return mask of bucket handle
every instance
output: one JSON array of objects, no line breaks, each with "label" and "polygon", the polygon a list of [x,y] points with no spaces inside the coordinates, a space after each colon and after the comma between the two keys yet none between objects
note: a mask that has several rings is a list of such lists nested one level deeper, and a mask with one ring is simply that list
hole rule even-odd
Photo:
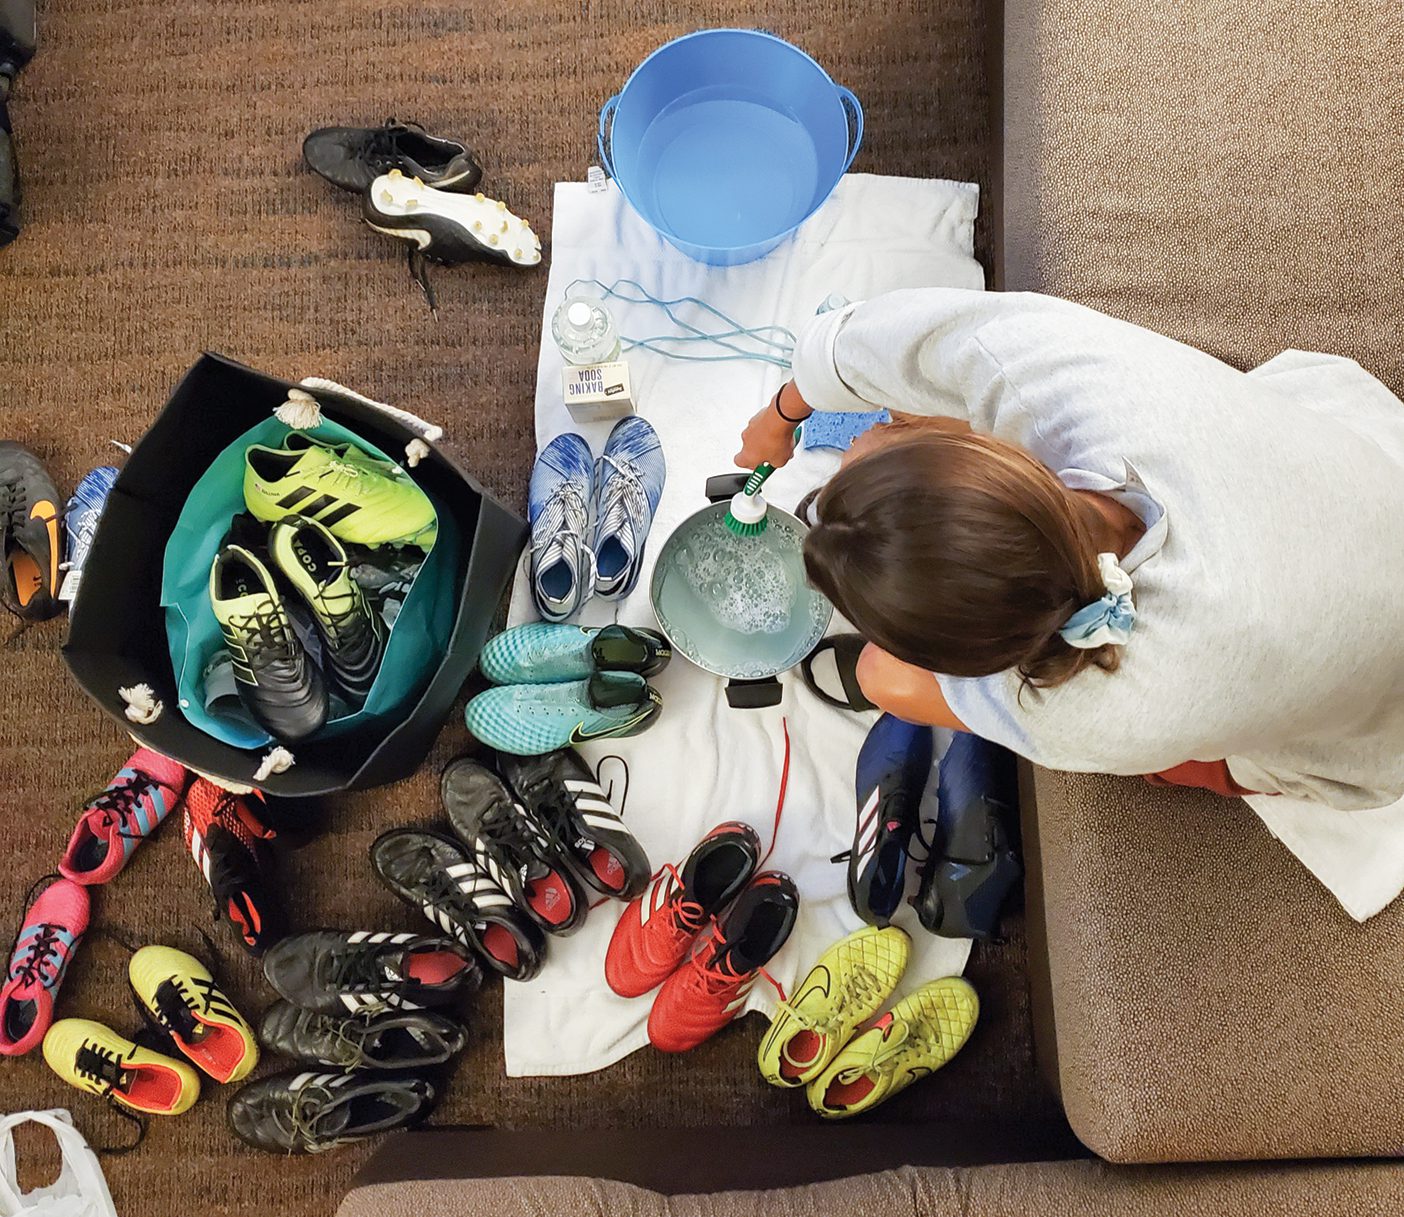
[{"label": "bucket handle", "polygon": [[411,413],[372,399],[329,379],[320,377],[306,377],[299,382],[306,389],[317,390],[347,399],[387,415],[418,434],[427,442],[436,442],[443,437],[443,429]]},{"label": "bucket handle", "polygon": [[846,113],[850,126],[849,149],[843,171],[847,172],[858,152],[861,146],[864,130],[864,116],[862,107],[856,95],[845,86],[835,85],[838,98]]},{"label": "bucket handle", "polygon": [[606,101],[602,107],[600,113],[597,144],[600,161],[605,171],[611,179],[616,177],[612,160],[612,119],[622,94],[615,94]]}]

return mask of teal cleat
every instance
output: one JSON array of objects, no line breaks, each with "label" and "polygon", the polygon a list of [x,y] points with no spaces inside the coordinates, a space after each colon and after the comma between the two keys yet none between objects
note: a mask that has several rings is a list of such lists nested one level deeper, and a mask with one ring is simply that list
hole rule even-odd
[{"label": "teal cleat", "polygon": [[647,729],[661,711],[662,698],[639,674],[603,672],[581,681],[552,684],[509,685],[490,689],[473,698],[466,707],[465,719],[468,729],[478,740],[502,752],[520,756],[538,755],[594,740],[634,735]]},{"label": "teal cleat", "polygon": [[480,667],[485,677],[496,684],[546,684],[586,680],[597,672],[628,672],[652,678],[666,666],[672,655],[671,646],[659,632],[615,624],[600,629],[542,622],[513,627],[490,640],[481,652]]}]

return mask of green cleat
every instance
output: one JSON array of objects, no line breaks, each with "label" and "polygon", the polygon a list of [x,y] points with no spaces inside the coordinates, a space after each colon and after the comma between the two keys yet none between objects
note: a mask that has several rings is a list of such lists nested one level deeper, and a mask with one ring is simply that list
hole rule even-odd
[{"label": "green cleat", "polygon": [[318,521],[340,540],[368,546],[388,544],[417,545],[427,551],[433,544],[437,523],[436,511],[422,490],[393,466],[374,461],[362,454],[352,456],[315,442],[292,450],[253,445],[245,453],[244,498],[250,513],[269,524],[295,514]]}]

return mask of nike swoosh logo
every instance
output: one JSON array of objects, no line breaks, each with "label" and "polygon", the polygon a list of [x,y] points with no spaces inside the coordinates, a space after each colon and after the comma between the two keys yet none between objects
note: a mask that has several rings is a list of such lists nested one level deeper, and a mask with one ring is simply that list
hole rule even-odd
[{"label": "nike swoosh logo", "polygon": [[50,595],[56,595],[58,587],[60,556],[60,542],[58,512],[57,506],[46,499],[35,501],[30,514],[30,519],[42,519],[47,527],[51,552],[50,557]]},{"label": "nike swoosh logo", "polygon": [[573,728],[569,738],[570,744],[578,744],[597,739],[611,738],[627,732],[627,730],[646,718],[653,712],[651,708],[622,723],[614,723],[600,731],[588,732],[584,730],[584,723],[579,723]]}]

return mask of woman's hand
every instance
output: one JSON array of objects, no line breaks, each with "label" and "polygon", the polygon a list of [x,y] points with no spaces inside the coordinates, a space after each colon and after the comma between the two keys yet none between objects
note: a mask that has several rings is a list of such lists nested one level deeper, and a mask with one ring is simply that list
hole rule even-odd
[{"label": "woman's hand", "polygon": [[812,414],[791,381],[760,411],[752,418],[743,432],[741,449],[734,461],[741,468],[752,469],[762,463],[767,463],[777,468],[787,464],[793,456],[796,442],[795,433],[798,423]]}]

